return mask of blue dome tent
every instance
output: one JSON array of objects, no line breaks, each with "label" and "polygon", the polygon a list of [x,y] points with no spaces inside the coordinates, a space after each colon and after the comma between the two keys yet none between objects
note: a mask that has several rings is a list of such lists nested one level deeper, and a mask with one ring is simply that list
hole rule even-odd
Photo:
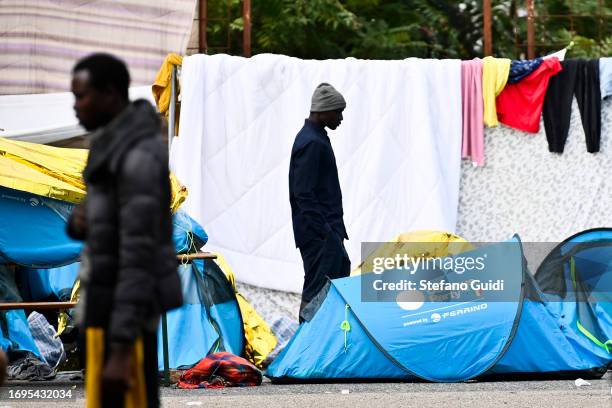
[{"label": "blue dome tent", "polygon": [[[517,235],[510,241],[478,248],[468,253],[472,256],[488,256],[487,266],[477,278],[481,281],[494,281],[503,276],[506,287],[497,294],[468,293],[448,301],[433,301],[430,292],[421,304],[412,303],[408,312],[399,301],[368,301],[365,289],[378,277],[356,276],[332,281],[309,306],[311,313],[310,320],[301,325],[289,344],[268,369],[266,375],[274,381],[396,380],[463,381],[475,378],[498,377],[524,378],[529,376],[548,377],[568,376],[602,377],[611,361],[612,315],[610,299],[612,274],[612,229],[599,229],[575,235],[557,247],[543,262],[534,278],[528,271],[520,240]],[[475,278],[467,273],[460,274],[449,272],[442,276],[424,275],[430,280],[463,281]]]}]

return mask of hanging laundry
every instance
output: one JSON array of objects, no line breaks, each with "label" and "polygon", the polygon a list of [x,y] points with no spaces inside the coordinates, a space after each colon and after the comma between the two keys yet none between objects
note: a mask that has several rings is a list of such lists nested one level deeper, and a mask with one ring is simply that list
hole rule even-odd
[{"label": "hanging laundry", "polygon": [[602,58],[599,60],[600,80],[600,90],[602,99],[608,96],[612,95],[612,56],[607,58]]},{"label": "hanging laundry", "polygon": [[512,60],[511,62],[508,83],[512,84],[520,81],[529,75],[534,71],[542,64],[543,60],[542,58],[538,58],[533,60]]},{"label": "hanging laundry", "polygon": [[[154,84],[152,86],[152,92],[159,111],[163,115],[168,116],[168,112],[170,103],[171,91],[171,75],[173,66],[182,66],[182,56],[174,53],[168,54],[156,76]],[[177,96],[180,91],[177,90]]]},{"label": "hanging laundry", "polygon": [[483,63],[481,59],[476,58],[469,61],[462,61],[461,68],[462,113],[463,122],[462,133],[462,158],[471,158],[474,166],[483,166],[485,161],[484,158],[484,136],[483,117],[484,107],[483,103],[482,80]]},{"label": "hanging laundry", "polygon": [[499,121],[506,125],[526,132],[535,133],[539,131],[542,108],[550,77],[558,73],[562,68],[557,58],[551,58],[543,61],[540,67],[520,82],[515,84],[508,85],[497,98],[497,109]]},{"label": "hanging laundry", "polygon": [[500,59],[492,57],[485,57],[483,60],[483,92],[484,114],[484,124],[489,127],[493,127],[498,126],[498,120],[496,110],[496,103],[495,99],[503,90],[507,82],[509,74],[511,61],[510,59]]},{"label": "hanging laundry", "polygon": [[544,60],[553,58],[557,58],[560,61],[564,61],[566,54],[568,50],[568,47],[567,47],[551,54],[547,55],[543,57]]},{"label": "hanging laundry", "polygon": [[573,59],[561,62],[563,70],[560,74],[551,80],[546,96],[544,106],[544,123],[550,151],[559,153],[563,152],[569,129],[573,96],[576,96],[582,120],[588,152],[592,153],[599,152],[601,127],[601,100],[599,60],[589,60]]}]

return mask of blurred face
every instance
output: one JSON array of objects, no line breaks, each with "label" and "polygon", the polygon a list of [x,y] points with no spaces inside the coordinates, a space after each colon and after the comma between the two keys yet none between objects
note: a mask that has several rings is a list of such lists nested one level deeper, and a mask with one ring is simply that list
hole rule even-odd
[{"label": "blurred face", "polygon": [[321,112],[321,119],[323,124],[330,129],[335,130],[341,123],[343,119],[343,109],[333,110],[335,111]]},{"label": "blurred face", "polygon": [[89,82],[89,71],[85,70],[81,70],[74,73],[71,85],[71,89],[75,99],[73,108],[80,124],[88,131],[92,131],[99,127],[106,125],[112,118],[110,106],[112,106],[112,94],[109,92],[103,92],[92,87]]}]

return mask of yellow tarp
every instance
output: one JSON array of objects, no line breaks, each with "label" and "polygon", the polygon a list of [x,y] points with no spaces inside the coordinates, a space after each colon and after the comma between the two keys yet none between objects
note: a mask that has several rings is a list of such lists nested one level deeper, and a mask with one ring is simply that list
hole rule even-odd
[{"label": "yellow tarp", "polygon": [[[0,138],[0,186],[73,203],[78,203],[82,201],[86,194],[82,173],[87,161],[88,150],[84,149],[62,148]],[[174,213],[184,201],[187,195],[187,191],[172,174],[171,176],[172,198],[171,207]]]},{"label": "yellow tarp", "polygon": [[77,203],[83,200],[85,193],[85,187],[81,175],[86,163],[88,151],[84,149],[67,149],[0,138],[0,185],[9,188],[69,202]]},{"label": "yellow tarp", "polygon": [[397,254],[406,254],[411,257],[417,257],[421,256],[434,258],[457,254],[473,249],[473,245],[461,237],[454,234],[445,232],[428,230],[403,233],[397,236],[387,243],[383,243],[375,250],[357,267],[351,272],[351,276],[361,275],[363,264],[372,265],[372,259],[379,257],[386,258],[393,257]]},{"label": "yellow tarp", "polygon": [[242,317],[246,343],[245,346],[245,354],[246,358],[258,367],[263,369],[263,363],[266,358],[274,349],[278,342],[270,327],[241,294],[236,291],[235,281],[235,277],[231,269],[222,255],[218,253],[214,253],[217,257],[216,262],[228,279],[234,288]]}]

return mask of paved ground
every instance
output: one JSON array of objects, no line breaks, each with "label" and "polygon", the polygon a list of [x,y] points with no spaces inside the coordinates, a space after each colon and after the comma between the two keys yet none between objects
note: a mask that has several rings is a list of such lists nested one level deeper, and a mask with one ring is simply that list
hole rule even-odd
[{"label": "paved ground", "polygon": [[[577,388],[573,380],[559,381],[487,382],[448,384],[413,383],[371,383],[274,385],[266,381],[261,387],[201,390],[182,390],[171,388],[162,388],[163,407],[226,407],[239,408],[246,407],[269,408],[281,407],[285,408],[318,407],[382,408],[393,407],[436,407],[505,408],[523,407],[588,408],[612,408],[612,372],[609,372],[602,380],[589,380],[591,386]],[[58,402],[17,402],[6,399],[7,390],[44,388],[49,385],[40,384],[11,384],[10,388],[4,387],[1,392],[0,408],[15,407],[84,407],[82,385],[77,386],[73,390],[77,400]],[[65,388],[74,386],[66,383],[53,385]]]}]

